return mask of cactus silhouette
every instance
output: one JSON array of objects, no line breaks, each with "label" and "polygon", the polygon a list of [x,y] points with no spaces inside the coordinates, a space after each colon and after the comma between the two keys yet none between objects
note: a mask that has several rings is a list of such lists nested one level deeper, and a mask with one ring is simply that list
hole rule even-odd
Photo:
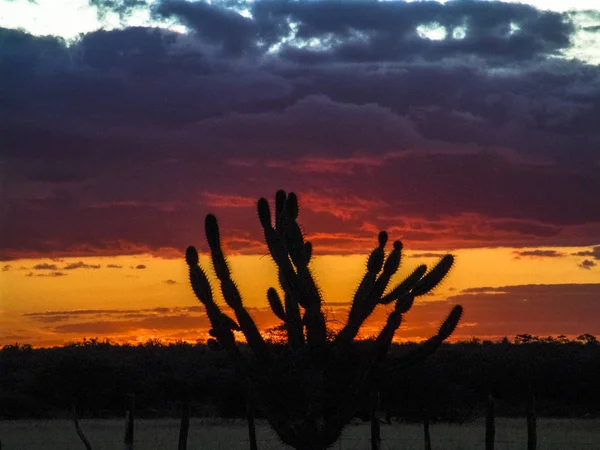
[{"label": "cactus silhouette", "polygon": [[[205,229],[213,265],[224,299],[235,315],[235,320],[223,313],[214,300],[209,280],[201,267],[197,250],[191,246],[187,248],[186,255],[192,289],[205,308],[212,327],[208,344],[211,348],[225,351],[239,372],[245,377],[253,404],[262,411],[282,441],[298,450],[318,450],[327,448],[335,442],[356,411],[371,394],[376,383],[376,370],[389,349],[395,332],[416,298],[429,292],[447,275],[453,263],[453,257],[447,254],[428,272],[426,265],[419,266],[403,281],[385,293],[391,278],[400,266],[402,247],[401,241],[395,241],[386,257],[387,232],[381,232],[378,237],[378,244],[368,257],[366,272],[354,296],[346,323],[332,340],[327,330],[321,293],[311,272],[312,244],[305,240],[297,220],[299,212],[297,195],[280,190],[276,193],[274,219],[267,199],[258,199],[258,214],[268,248],[278,270],[278,277],[283,299],[276,288],[268,288],[267,299],[273,313],[284,322],[287,333],[287,346],[269,347],[245,307],[222,250],[219,227],[216,217],[210,213],[205,219]],[[434,352],[455,329],[462,314],[462,306],[456,305],[451,311],[437,332],[415,351],[404,356],[395,367],[413,364]],[[379,304],[394,305],[375,340],[360,343],[356,339],[360,327]],[[252,355],[242,354],[235,342],[233,330],[243,332]]]}]

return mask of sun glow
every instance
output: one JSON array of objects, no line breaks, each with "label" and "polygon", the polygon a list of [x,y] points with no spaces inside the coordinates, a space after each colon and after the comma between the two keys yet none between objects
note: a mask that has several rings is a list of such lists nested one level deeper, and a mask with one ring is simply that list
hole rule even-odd
[{"label": "sun glow", "polygon": [[[2,293],[0,324],[0,345],[22,342],[29,342],[35,345],[56,345],[88,337],[109,338],[117,342],[142,342],[153,337],[169,342],[180,340],[194,341],[207,338],[208,323],[203,309],[191,291],[187,277],[187,267],[182,259],[164,259],[145,255],[98,258],[76,258],[11,261],[0,274]],[[465,289],[487,287],[493,295],[495,287],[515,285],[597,282],[597,273],[579,268],[577,264],[581,258],[568,256],[557,258],[520,257],[513,248],[455,250],[456,264],[446,280],[431,294],[419,300],[419,305],[431,302],[437,305],[433,317],[425,315],[427,307],[407,316],[406,326],[399,331],[398,339],[413,339],[436,327],[447,308],[445,300],[459,294]],[[312,265],[315,278],[324,295],[324,309],[334,329],[343,323],[357,286],[364,273],[366,254],[315,256]],[[275,326],[279,323],[268,308],[265,295],[268,288],[277,285],[276,267],[269,257],[261,255],[234,255],[229,258],[233,275],[249,311],[263,330]],[[391,282],[398,282],[420,264],[432,265],[440,258],[437,254],[406,250],[399,272]],[[388,308],[381,306],[364,326],[360,336],[369,337],[377,332]],[[201,255],[201,265],[207,270],[218,302],[224,304],[207,255]],[[469,328],[474,335],[481,335],[476,324]],[[586,249],[569,248],[565,255]],[[467,322],[475,323],[484,322],[471,316]]]}]

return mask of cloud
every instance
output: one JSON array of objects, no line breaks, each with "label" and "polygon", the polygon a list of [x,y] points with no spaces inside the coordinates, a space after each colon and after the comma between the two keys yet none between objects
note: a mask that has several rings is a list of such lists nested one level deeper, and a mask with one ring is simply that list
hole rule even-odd
[{"label": "cloud", "polygon": [[[560,14],[540,11],[528,5],[517,5],[512,3],[467,1],[442,3],[432,2],[408,2],[398,1],[381,3],[369,1],[341,2],[333,0],[323,0],[316,2],[280,2],[271,0],[255,2],[252,9],[259,21],[269,18],[285,33],[292,33],[291,24],[296,24],[292,40],[284,45],[283,56],[300,62],[404,60],[417,57],[430,59],[461,55],[476,55],[492,59],[511,60],[529,59],[544,54],[551,54],[568,46],[574,29],[570,21]],[[443,29],[444,37],[439,40],[433,40],[419,31],[422,26],[434,26]],[[316,39],[317,45],[305,45]]]},{"label": "cloud", "polygon": [[[302,157],[295,161],[277,160],[269,160],[263,163],[268,167],[279,168],[285,168],[286,170],[317,174],[337,174],[352,175],[359,171],[367,170],[382,166],[387,160],[395,158],[393,153],[388,155],[359,155],[347,157],[333,158],[313,156],[314,157]],[[255,167],[257,162],[249,162],[250,167]],[[233,165],[237,162],[233,160],[229,163]]]},{"label": "cloud", "polygon": [[418,258],[441,258],[446,254],[442,253],[430,252],[426,252],[424,253],[416,253],[411,255],[411,257]]},{"label": "cloud", "polygon": [[[418,299],[413,307],[407,314],[396,336],[401,339],[420,340],[432,335],[454,304],[461,304],[465,310],[463,320],[453,336],[453,340],[465,340],[475,336],[497,338],[524,333],[543,336],[560,334],[577,335],[588,332],[599,336],[600,330],[596,319],[600,313],[598,299],[600,284],[558,284],[554,285],[522,285],[472,288],[451,296],[446,300],[430,300]],[[209,327],[203,306],[191,306],[180,308],[166,308],[95,310],[53,311],[26,314],[27,319],[49,326],[44,330],[46,334],[76,337],[91,336],[120,338],[124,336],[138,336],[145,333],[159,336],[188,337],[205,335]],[[267,306],[248,309],[263,330],[279,323]],[[365,336],[376,333],[381,327],[382,320],[388,315],[390,309],[381,307],[376,309],[371,319],[360,331]],[[348,310],[348,302],[331,302],[327,304],[329,319],[344,320]]]},{"label": "cloud", "polygon": [[42,263],[36,265],[32,268],[35,270],[51,270],[55,271],[59,269],[58,268],[56,264]]},{"label": "cloud", "polygon": [[206,333],[209,323],[203,309],[198,307],[180,308],[173,308],[159,307],[150,309],[128,310],[92,310],[54,311],[39,313],[29,313],[24,315],[35,321],[51,325],[48,331],[59,334],[75,334],[82,337],[91,335],[102,336],[111,336],[133,332],[143,329],[159,333],[167,331],[202,330]]},{"label": "cloud", "polygon": [[32,272],[27,273],[25,276],[28,277],[36,276],[37,277],[59,277],[66,276],[67,274],[63,272],[57,271],[51,271],[53,272],[45,273],[35,274]]},{"label": "cloud", "polygon": [[6,272],[11,270],[12,268],[13,267],[9,264],[7,264],[2,267],[2,272]]},{"label": "cloud", "polygon": [[[0,259],[90,256],[149,253],[166,257],[181,257],[182,249],[197,239],[197,231],[209,207],[216,208],[237,252],[263,251],[261,230],[248,214],[257,199],[283,188],[301,193],[301,221],[307,232],[321,237],[322,248],[338,252],[367,251],[374,231],[390,229],[421,250],[505,245],[523,247],[587,246],[600,242],[600,210],[594,206],[600,194],[598,81],[600,67],[577,60],[560,58],[573,36],[573,21],[564,15],[514,3],[462,1],[450,2],[382,2],[358,1],[278,2],[262,0],[251,3],[94,0],[105,15],[127,16],[137,8],[148,8],[155,18],[186,25],[188,34],[145,26],[89,32],[70,44],[55,36],[38,37],[21,30],[0,30],[7,88],[1,89],[0,136],[7,189],[0,238]],[[430,39],[432,28],[447,30],[445,40]]]},{"label": "cloud", "polygon": [[227,207],[238,208],[255,208],[257,200],[253,198],[239,195],[231,195],[215,193],[205,192],[204,191],[203,195],[205,203],[210,206],[221,208]]},{"label": "cloud", "polygon": [[163,283],[168,285],[172,285],[177,284],[177,281],[170,279],[166,279],[168,280],[164,280]]},{"label": "cloud", "polygon": [[195,307],[185,308],[184,309],[178,308],[171,309],[164,307],[155,307],[157,308],[135,309],[95,309],[73,310],[55,310],[40,312],[25,313],[24,316],[34,318],[37,320],[43,320],[40,318],[59,316],[72,318],[82,316],[109,316],[118,317],[125,314],[136,313],[142,313],[146,314],[153,313],[166,313],[172,311],[176,312],[185,311],[196,311]]},{"label": "cloud", "polygon": [[219,46],[221,53],[228,56],[237,56],[248,51],[256,44],[255,38],[260,27],[253,20],[243,16],[236,12],[216,4],[210,4],[202,2],[191,2],[180,0],[167,0],[160,3],[155,9],[155,14],[164,17],[174,17],[178,19],[185,25],[193,30],[201,40],[207,43]]},{"label": "cloud", "polygon": [[[594,318],[600,312],[597,300],[600,290],[600,284],[558,284],[556,285],[524,285],[476,288],[470,289],[449,297],[447,301],[429,302],[417,302],[411,311],[407,314],[405,323],[409,327],[413,324],[428,324],[421,333],[428,334],[432,332],[443,314],[448,312],[450,305],[457,303],[464,307],[463,325],[459,327],[453,336],[454,339],[467,339],[471,336],[511,337],[519,333],[528,333],[542,336],[562,334],[577,335],[586,330],[593,334],[600,334],[600,329]],[[417,334],[418,330],[411,330],[404,333],[401,326],[401,334]],[[476,325],[464,328],[464,323],[475,323]],[[567,308],[564,300],[569,298]]]},{"label": "cloud", "polygon": [[515,251],[514,254],[516,255],[515,258],[527,257],[534,258],[560,258],[565,256],[565,254],[556,250],[535,249],[537,250],[527,250]]},{"label": "cloud", "polygon": [[595,246],[592,250],[573,253],[574,256],[586,256],[591,257],[596,260],[600,260],[600,246]]},{"label": "cloud", "polygon": [[141,270],[142,269],[146,269],[147,267],[147,266],[143,264],[139,264],[135,266],[135,269]]},{"label": "cloud", "polygon": [[377,199],[368,199],[362,198],[356,195],[349,195],[342,192],[321,192],[309,191],[300,194],[302,201],[301,206],[317,213],[326,213],[343,220],[348,220],[360,214],[364,214],[377,208],[385,205],[384,201]]},{"label": "cloud", "polygon": [[116,269],[120,269],[124,267],[121,265],[113,264],[109,264],[105,266],[107,267],[106,268]]},{"label": "cloud", "polygon": [[589,270],[593,267],[595,267],[598,265],[594,261],[586,259],[582,261],[578,266],[583,269]]},{"label": "cloud", "polygon": [[102,266],[98,265],[93,265],[87,264],[81,261],[79,261],[79,262],[67,264],[67,265],[63,267],[63,270],[85,269],[98,269]]}]

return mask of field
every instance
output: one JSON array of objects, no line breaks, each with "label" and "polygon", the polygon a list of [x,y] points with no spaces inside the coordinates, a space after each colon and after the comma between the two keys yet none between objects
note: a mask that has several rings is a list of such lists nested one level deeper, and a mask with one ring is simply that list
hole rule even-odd
[{"label": "field", "polygon": [[[65,420],[47,421],[0,421],[0,438],[2,442],[2,450],[82,450],[84,446],[77,436],[72,422]],[[538,423],[538,450],[588,450],[600,448],[600,420],[540,419]],[[189,450],[245,450],[249,449],[246,422],[200,419],[191,419],[188,446]],[[432,449],[447,450],[483,450],[484,424],[482,420],[463,425],[431,424]],[[135,431],[136,448],[140,450],[171,450],[177,447],[179,421],[172,419],[137,420]],[[119,420],[82,420],[81,425],[95,450],[122,450],[124,422]],[[382,425],[382,449],[406,450],[423,449],[422,429],[419,425],[398,423],[391,425]],[[501,450],[522,450],[526,445],[525,419],[498,419],[496,423],[496,449]],[[341,440],[333,446],[332,450],[369,450],[369,424],[357,423],[348,427]],[[257,421],[257,437],[259,450],[271,450],[288,448],[279,442],[265,422]]]}]

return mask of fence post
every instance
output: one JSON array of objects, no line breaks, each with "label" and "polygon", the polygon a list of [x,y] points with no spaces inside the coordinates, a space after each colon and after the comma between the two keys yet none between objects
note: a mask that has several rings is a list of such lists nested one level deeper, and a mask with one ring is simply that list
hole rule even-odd
[{"label": "fence post", "polygon": [[429,414],[427,409],[425,407],[424,412],[424,418],[423,422],[424,430],[424,449],[427,450],[431,450],[431,446],[430,425]]},{"label": "fence post", "polygon": [[182,402],[182,412],[180,426],[178,446],[178,450],[187,450],[187,444],[189,427],[190,409],[189,395],[184,395]]},{"label": "fence post", "polygon": [[527,450],[536,450],[537,444],[536,414],[535,407],[535,395],[532,390],[528,398],[526,414],[527,416],[527,427],[528,439]]},{"label": "fence post", "polygon": [[135,394],[128,394],[128,403],[126,415],[126,423],[124,441],[124,446],[125,450],[133,450],[134,446],[134,424],[135,402]]},{"label": "fence post", "polygon": [[493,396],[489,393],[487,403],[486,423],[485,446],[486,450],[494,450],[495,434],[495,409],[494,400]]},{"label": "fence post", "polygon": [[[87,450],[92,450],[91,444],[84,434],[80,426],[76,409],[75,404],[71,404],[72,417],[76,431],[79,437],[82,441]],[[1,444],[0,442],[0,450],[1,450]]]},{"label": "fence post", "polygon": [[249,395],[248,395],[246,407],[246,411],[248,424],[249,440],[250,446],[250,450],[257,450],[256,430],[255,425],[255,417],[253,404],[251,399]]},{"label": "fence post", "polygon": [[370,416],[371,420],[371,450],[381,450],[381,445],[380,422],[377,412],[379,405],[379,392],[376,388],[372,390],[371,405],[371,412]]}]

